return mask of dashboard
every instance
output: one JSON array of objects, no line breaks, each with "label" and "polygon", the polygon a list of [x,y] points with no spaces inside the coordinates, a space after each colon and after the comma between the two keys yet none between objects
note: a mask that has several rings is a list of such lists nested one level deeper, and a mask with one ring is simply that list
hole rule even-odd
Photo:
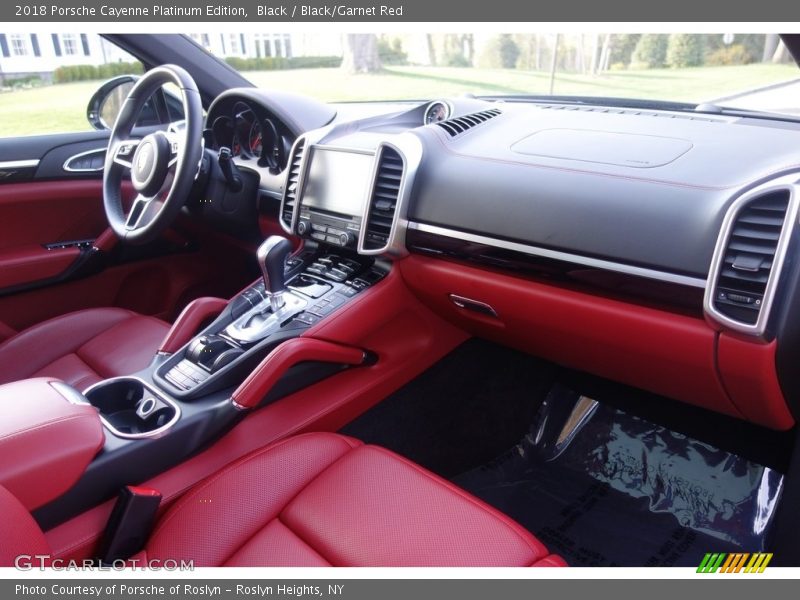
[{"label": "dashboard", "polygon": [[[412,289],[439,313],[474,334],[502,341],[572,366],[748,420],[780,428],[793,421],[785,399],[800,393],[800,380],[790,366],[800,345],[800,261],[796,260],[800,167],[800,126],[794,122],[668,110],[597,106],[587,103],[489,101],[471,97],[414,102],[325,105],[328,112],[310,105],[289,107],[257,91],[230,90],[208,111],[214,146],[231,148],[238,165],[258,175],[259,193],[275,200],[274,213],[284,231],[312,243],[397,262]],[[643,342],[633,329],[593,338],[568,324],[541,323],[542,328],[575,344],[560,351],[543,343],[534,325],[538,320],[487,284],[496,275],[562,294],[578,293],[596,309],[605,302],[617,302],[624,327],[633,326],[638,310],[652,310],[650,324],[660,323],[654,338]],[[663,363],[639,364],[635,374],[577,346],[588,343],[609,344],[609,335],[627,340],[619,359],[648,356]],[[744,358],[763,365],[762,373],[742,374],[735,365]],[[679,368],[690,383],[681,389],[664,372]],[[479,269],[477,281],[461,279],[472,269]],[[460,265],[461,271],[443,271],[443,265]],[[655,349],[659,335],[669,349]]]}]

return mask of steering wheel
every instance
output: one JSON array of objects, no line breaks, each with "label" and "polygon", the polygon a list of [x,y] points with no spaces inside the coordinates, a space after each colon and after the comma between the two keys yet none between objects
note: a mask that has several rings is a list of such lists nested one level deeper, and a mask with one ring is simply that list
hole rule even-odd
[{"label": "steering wheel", "polygon": [[[103,199],[105,212],[111,228],[122,241],[134,244],[146,243],[158,237],[174,220],[186,200],[197,175],[203,151],[202,139],[203,111],[199,92],[193,78],[183,69],[175,65],[163,65],[149,71],[137,81],[124,101],[111,133],[105,161],[103,184]],[[130,137],[142,108],[153,93],[167,83],[174,83],[180,91],[185,118],[183,127],[170,127],[167,131],[157,131],[139,139]],[[123,204],[122,185],[127,173],[137,195],[127,216]]]}]

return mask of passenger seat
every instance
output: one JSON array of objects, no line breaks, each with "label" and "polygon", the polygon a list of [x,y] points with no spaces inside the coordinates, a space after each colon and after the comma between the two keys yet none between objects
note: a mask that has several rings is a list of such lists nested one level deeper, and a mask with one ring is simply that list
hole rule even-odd
[{"label": "passenger seat", "polygon": [[[139,559],[192,560],[199,566],[565,566],[563,559],[550,553],[533,535],[503,514],[441,478],[388,450],[333,433],[312,433],[284,439],[233,462],[189,491],[160,519]],[[42,553],[44,539],[26,511],[6,490],[0,489],[0,512],[7,516],[0,522],[0,565],[11,565],[16,554]],[[12,513],[25,514],[17,520]]]}]

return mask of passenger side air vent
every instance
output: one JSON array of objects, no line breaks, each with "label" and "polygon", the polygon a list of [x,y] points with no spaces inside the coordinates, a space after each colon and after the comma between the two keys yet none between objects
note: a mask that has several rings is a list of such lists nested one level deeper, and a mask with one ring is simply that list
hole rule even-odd
[{"label": "passenger side air vent", "polygon": [[491,109],[484,111],[458,117],[436,123],[440,127],[444,129],[451,137],[455,137],[484,122],[501,114],[500,109]]},{"label": "passenger side air vent", "polygon": [[729,226],[730,232],[719,263],[711,301],[715,311],[739,323],[752,327],[757,324],[761,311],[768,307],[768,285],[777,265],[781,262],[779,254],[781,237],[790,201],[790,190],[778,190],[755,198],[746,203],[738,210]]},{"label": "passenger side air vent", "polygon": [[387,146],[381,146],[374,184],[370,197],[363,229],[363,234],[362,246],[364,250],[376,252],[384,250],[388,246],[397,207],[404,171],[404,161],[400,154],[392,148]]},{"label": "passenger side air vent", "polygon": [[297,143],[290,158],[289,169],[286,185],[281,206],[281,221],[287,231],[291,231],[293,211],[296,203],[297,195],[305,144],[305,140],[301,139]]}]

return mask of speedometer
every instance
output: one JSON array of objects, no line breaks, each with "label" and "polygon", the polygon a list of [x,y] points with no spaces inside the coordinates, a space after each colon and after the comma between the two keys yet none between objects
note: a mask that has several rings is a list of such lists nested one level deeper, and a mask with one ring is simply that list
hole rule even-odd
[{"label": "speedometer", "polygon": [[423,120],[425,125],[440,122],[448,119],[452,113],[450,103],[443,101],[434,101],[429,104],[425,111]]}]

